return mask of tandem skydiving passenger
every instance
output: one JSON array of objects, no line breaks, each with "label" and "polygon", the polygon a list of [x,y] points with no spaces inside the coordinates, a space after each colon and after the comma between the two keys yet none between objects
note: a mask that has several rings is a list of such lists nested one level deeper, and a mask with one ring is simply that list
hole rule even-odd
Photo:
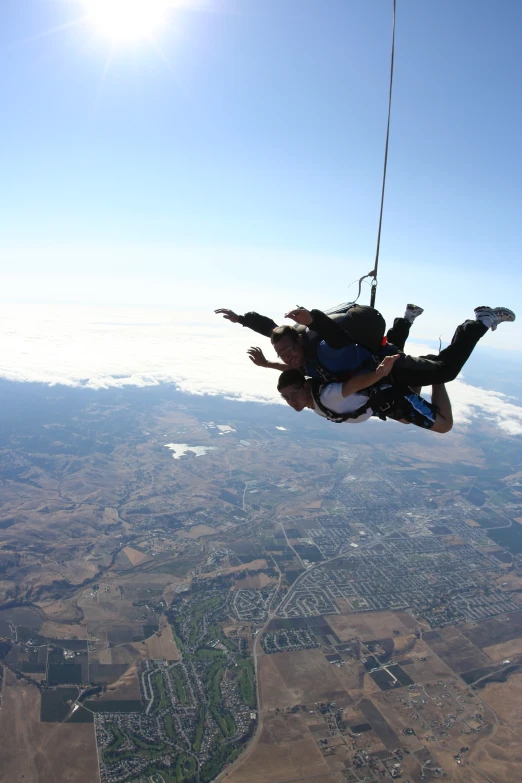
[{"label": "tandem skydiving passenger", "polygon": [[[445,433],[451,430],[453,422],[450,402],[444,384],[456,378],[478,342],[490,328],[493,332],[501,322],[514,322],[515,314],[507,308],[477,307],[475,311],[475,320],[468,320],[458,327],[450,345],[438,354],[415,357],[404,354],[397,354],[385,357],[375,370],[356,374],[342,382],[323,383],[316,379],[307,379],[303,373],[293,369],[284,371],[280,376],[277,388],[287,403],[298,412],[308,408],[331,421],[339,423],[360,423],[375,415],[384,420],[389,417],[401,422],[413,424],[434,432]],[[432,386],[432,402],[427,401],[410,387],[419,388],[425,385]]]}]

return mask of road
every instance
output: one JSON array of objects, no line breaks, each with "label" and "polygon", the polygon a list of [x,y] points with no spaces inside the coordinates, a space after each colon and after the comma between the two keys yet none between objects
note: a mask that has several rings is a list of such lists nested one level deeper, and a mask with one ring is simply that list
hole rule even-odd
[{"label": "road", "polygon": [[281,522],[280,521],[280,526],[285,538],[287,546],[291,549],[300,562],[302,567],[306,569],[306,567],[303,562],[300,556],[295,549],[290,543],[283,523]]}]

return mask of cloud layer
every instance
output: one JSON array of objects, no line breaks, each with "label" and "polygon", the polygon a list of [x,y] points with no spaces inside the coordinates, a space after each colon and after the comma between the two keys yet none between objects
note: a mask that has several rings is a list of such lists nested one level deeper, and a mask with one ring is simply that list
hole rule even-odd
[{"label": "cloud layer", "polygon": [[[96,389],[114,387],[158,385],[162,383],[174,383],[183,391],[195,394],[223,395],[241,400],[264,402],[281,402],[275,388],[277,372],[254,367],[245,353],[251,345],[260,345],[272,359],[272,350],[266,338],[208,314],[167,312],[129,309],[17,306],[4,306],[0,320],[0,377],[15,381],[81,386]],[[464,379],[456,380],[449,388],[456,425],[465,425],[478,418],[487,419],[508,435],[522,435],[522,407],[513,403],[507,395],[467,384]],[[409,343],[409,352],[415,354],[431,352],[427,346]]]}]

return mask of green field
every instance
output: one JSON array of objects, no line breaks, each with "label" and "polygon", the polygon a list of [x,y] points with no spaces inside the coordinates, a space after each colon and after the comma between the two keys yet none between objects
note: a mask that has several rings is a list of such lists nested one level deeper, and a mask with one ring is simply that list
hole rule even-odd
[{"label": "green field", "polygon": [[200,772],[200,783],[210,783],[221,770],[226,763],[230,763],[238,756],[242,749],[236,745],[232,744],[220,744],[213,747],[211,758],[202,768]]},{"label": "green field", "polygon": [[183,705],[187,703],[187,698],[184,679],[180,667],[174,667],[170,672],[170,674],[176,695],[179,701]]},{"label": "green field", "polygon": [[217,623],[216,623],[209,627],[209,636],[216,638],[229,650],[233,652],[237,652],[237,647],[235,643],[230,639],[226,637],[221,626]]},{"label": "green field", "polygon": [[126,736],[121,732],[117,726],[111,723],[108,727],[113,735],[113,739],[109,747],[104,750],[103,755],[105,760],[110,760],[117,752],[126,740]]},{"label": "green field", "polygon": [[170,739],[174,740],[178,739],[174,727],[172,717],[168,714],[164,719],[164,724],[167,735]]},{"label": "green field", "polygon": [[162,750],[163,746],[137,737],[134,735],[129,735],[136,746],[141,749],[155,751]]},{"label": "green field", "polygon": [[224,710],[217,719],[217,721],[224,738],[228,738],[234,736],[236,730],[235,723],[232,716],[230,712]]},{"label": "green field", "polygon": [[149,767],[143,774],[141,779],[150,777],[151,783],[161,783],[162,780],[165,783],[196,783],[196,762],[193,757],[185,753],[181,753],[177,758],[173,766],[167,770],[156,767]]},{"label": "green field", "polygon": [[162,672],[158,670],[154,673],[153,678],[154,681],[159,694],[159,704],[155,698],[154,704],[155,710],[160,711],[166,709],[169,705],[169,701],[165,693],[163,678]]},{"label": "green field", "polygon": [[223,658],[224,655],[223,651],[210,648],[201,647],[197,649],[194,655],[195,658],[204,659],[214,659]]},{"label": "green field", "polygon": [[237,683],[240,696],[245,703],[252,709],[257,709],[257,704],[255,688],[255,681],[254,668],[252,659],[249,658],[238,661],[238,666],[239,670]]},{"label": "green field", "polygon": [[231,714],[223,708],[222,703],[221,684],[221,680],[226,668],[226,660],[224,655],[221,655],[221,659],[212,664],[206,672],[206,690],[209,701],[210,710],[219,727],[224,739],[233,736],[235,732],[235,724]]},{"label": "green field", "polygon": [[194,567],[194,563],[181,563],[173,562],[160,565],[156,570],[160,573],[165,573],[180,577],[185,576],[190,569]]},{"label": "green field", "polygon": [[187,754],[182,754],[177,758],[176,769],[176,776],[179,783],[183,783],[183,781],[190,780],[194,775],[196,771],[196,763],[195,759]]},{"label": "green field", "polygon": [[195,732],[193,744],[193,749],[196,753],[200,753],[201,747],[205,725],[205,707],[202,705],[200,705],[198,713],[198,721]]},{"label": "green field", "polygon": [[210,704],[210,708],[213,713],[216,711],[221,701],[221,690],[220,686],[221,678],[225,669],[225,663],[224,656],[221,656],[223,660],[217,661],[210,666],[206,673],[206,691]]},{"label": "green field", "polygon": [[[185,630],[182,635],[182,641],[188,645],[193,646],[197,643],[200,633],[202,617],[218,608],[223,602],[223,597],[219,595],[194,601],[190,607],[190,617],[188,621],[188,631]],[[177,617],[171,615],[172,624],[178,637],[181,632],[181,626]]]}]

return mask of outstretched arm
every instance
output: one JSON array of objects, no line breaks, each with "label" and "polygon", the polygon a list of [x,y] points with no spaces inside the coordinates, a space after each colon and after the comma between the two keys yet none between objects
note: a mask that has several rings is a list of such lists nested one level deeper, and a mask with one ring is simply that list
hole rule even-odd
[{"label": "outstretched arm", "polygon": [[233,311],[225,308],[220,308],[215,310],[215,314],[222,314],[224,319],[231,321],[233,323],[240,323],[241,325],[251,329],[264,336],[270,337],[273,330],[278,325],[271,319],[252,311],[240,316]]},{"label": "outstretched arm", "polygon": [[282,363],[276,362],[269,362],[265,357],[262,351],[259,347],[251,347],[247,352],[251,361],[257,366],[279,370],[280,372],[288,369],[288,365]]},{"label": "outstretched arm", "polygon": [[343,382],[342,389],[342,396],[345,398],[355,393],[371,386],[379,381],[390,373],[396,360],[399,358],[399,355],[385,357],[375,371],[360,374]]},{"label": "outstretched arm", "polygon": [[319,310],[314,309],[310,311],[303,308],[296,308],[286,313],[285,317],[289,318],[300,324],[308,327],[319,335],[320,338],[333,348],[338,349],[354,344],[356,342],[349,333],[340,325],[326,314]]}]

